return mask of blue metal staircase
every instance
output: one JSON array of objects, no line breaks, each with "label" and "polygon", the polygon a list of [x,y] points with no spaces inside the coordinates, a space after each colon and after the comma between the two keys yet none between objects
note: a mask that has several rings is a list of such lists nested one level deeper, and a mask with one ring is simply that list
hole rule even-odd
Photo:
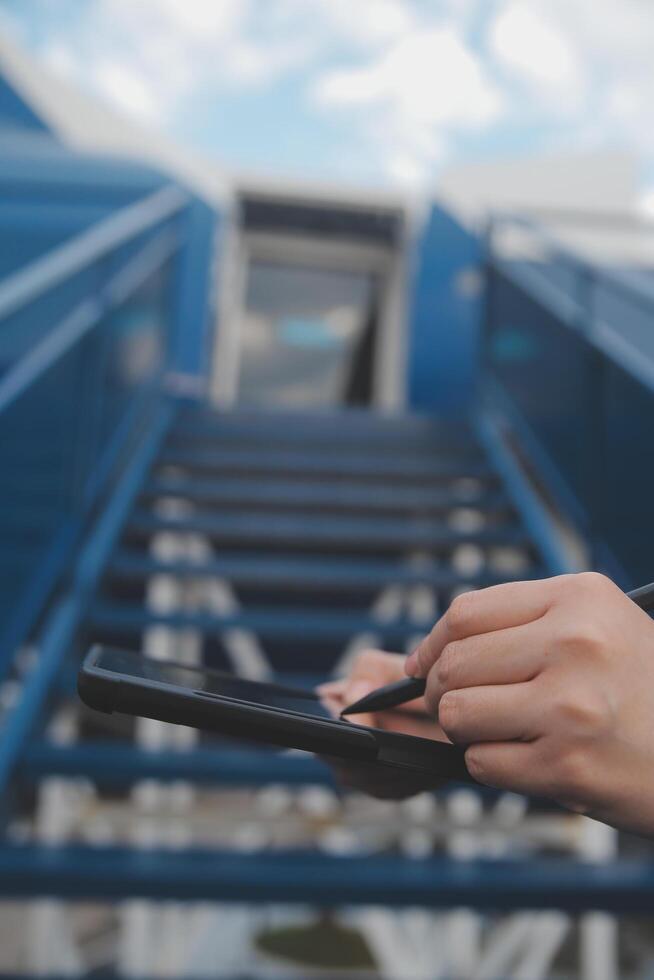
[{"label": "blue metal staircase", "polygon": [[[546,270],[508,262],[488,239],[479,400],[455,417],[429,412],[390,416],[355,410],[320,414],[224,412],[174,394],[170,378],[196,373],[212,311],[209,286],[220,218],[194,196],[145,169],[70,158],[84,191],[68,235],[0,282],[0,584],[0,669],[1,691],[0,784],[4,831],[0,849],[0,897],[156,901],[287,902],[508,909],[545,908],[653,911],[654,863],[620,859],[607,864],[527,856],[461,860],[438,852],[417,860],[390,851],[345,858],[315,849],[244,852],[202,846],[150,847],[39,836],[32,821],[34,795],[52,780],[87,781],[99,796],[126,795],[144,781],[209,788],[335,785],[330,769],[313,758],[241,747],[208,737],[188,748],[143,746],[128,724],[105,729],[78,708],[74,692],[76,665],[91,641],[142,649],[154,629],[170,637],[191,636],[206,663],[240,668],[228,637],[245,634],[262,654],[255,667],[309,685],[329,675],[358,641],[400,651],[425,632],[458,591],[517,578],[546,576],[570,567],[554,526],[567,521],[598,564],[628,586],[653,577],[649,547],[654,471],[650,432],[654,400],[653,358],[596,315],[593,293],[619,292],[623,313],[654,299],[606,272],[573,266],[584,288],[562,298]],[[11,220],[31,227],[33,187],[73,210],[65,161],[33,147],[0,159],[0,202],[13,200]],[[55,722],[66,711],[74,717],[77,737],[61,741]],[[185,595],[219,582],[222,599],[186,602]],[[153,584],[163,581],[182,599],[158,602]],[[429,361],[420,345],[421,400],[426,397]]]},{"label": "blue metal staircase", "polygon": [[[74,631],[65,632],[66,644],[82,650],[91,642],[115,643],[137,650],[152,625],[201,634],[205,661],[224,667],[230,663],[220,638],[234,627],[252,632],[261,640],[273,672],[310,685],[330,674],[350,640],[360,634],[396,650],[429,629],[433,620],[397,613],[387,617],[370,612],[376,595],[387,588],[428,586],[443,610],[457,591],[509,579],[545,575],[551,570],[521,512],[516,488],[507,485],[468,424],[442,425],[427,417],[409,416],[387,420],[363,412],[307,417],[221,413],[180,404],[156,448],[152,444],[132,477],[121,520],[113,525],[112,544],[89,576],[99,586],[89,591]],[[60,844],[56,846],[6,844],[0,851],[0,895],[47,895],[70,899],[110,899],[296,901],[323,903],[448,906],[459,903],[483,908],[614,907],[643,902],[644,872],[622,867],[573,870],[569,861],[480,861],[462,866],[438,855],[421,861],[381,854],[356,863],[321,853],[245,854],[185,848],[178,852]],[[97,731],[64,746],[49,738],[42,713],[33,738],[10,725],[9,738],[23,736],[13,759],[17,788],[54,777],[91,780],[99,791],[124,791],[143,780],[186,781],[198,786],[333,785],[331,770],[313,758],[240,748],[218,739],[205,739],[189,752],[167,747],[154,753],[125,738],[98,736]],[[173,580],[227,579],[238,595],[238,610],[227,615],[206,611],[157,612],[146,601],[146,584],[161,575]],[[50,693],[50,712],[73,697],[75,658],[60,647],[55,663],[36,689],[27,681],[24,700],[37,699],[41,713]],[[197,534],[217,547],[209,558],[164,560],[152,555],[152,542],[162,534],[186,539]],[[181,517],[161,517],[161,509],[172,503]],[[57,644],[51,624],[46,639]]]},{"label": "blue metal staircase", "polygon": [[[429,419],[407,417],[386,422],[372,415],[344,413],[316,418],[279,415],[262,425],[258,416],[222,415],[187,410],[173,426],[127,522],[120,549],[110,563],[103,590],[89,611],[88,622],[96,638],[130,643],[151,623],[196,629],[211,635],[235,627],[251,630],[270,646],[273,668],[323,673],[335,665],[346,643],[359,633],[378,634],[381,645],[393,650],[431,627],[431,622],[400,615],[382,623],[367,611],[380,588],[427,584],[436,591],[438,608],[445,609],[455,591],[506,578],[493,566],[493,551],[513,548],[520,574],[542,573],[534,547],[511,502],[469,428],[441,429]],[[239,609],[226,615],[206,612],[153,613],[138,602],[138,587],[152,575],[172,572],[188,578],[224,577],[243,594]],[[180,535],[198,534],[216,550],[203,565],[152,558],[150,544],[156,536],[165,532]],[[457,571],[456,557],[463,545],[476,548],[474,572]],[[168,500],[181,512],[170,516],[162,512]],[[410,562],[413,551],[423,554],[422,562]],[[339,445],[340,432],[349,432],[344,445]],[[474,529],[458,526],[468,518]]]},{"label": "blue metal staircase", "polygon": [[[201,635],[204,661],[223,667],[231,665],[220,638],[230,629],[247,630],[261,641],[273,673],[310,685],[330,675],[348,645],[357,635],[388,649],[401,649],[430,628],[434,620],[398,611],[390,615],[375,613],[374,598],[389,588],[429,587],[442,611],[457,591],[507,580],[547,574],[548,568],[508,489],[469,424],[442,424],[423,415],[384,419],[363,411],[316,416],[225,413],[179,404],[156,450],[151,446],[130,486],[129,503],[92,578],[99,586],[89,591],[74,634],[66,633],[66,641],[81,650],[93,642],[112,643],[138,650],[152,625]],[[407,905],[547,906],[552,896],[535,888],[542,868],[530,865],[523,882],[499,894],[497,875],[515,875],[513,865],[493,864],[460,873],[452,862],[437,856],[416,864],[405,858],[381,854],[354,867],[353,862],[314,852],[267,855],[185,849],[179,853],[63,845],[56,847],[30,844],[0,848],[0,894],[115,899],[130,897],[332,903]],[[128,739],[89,734],[64,747],[48,737],[44,716],[37,722],[35,738],[24,738],[13,760],[19,787],[54,777],[91,780],[100,791],[128,789],[143,780],[188,781],[198,786],[335,785],[329,768],[313,758],[237,747],[228,742],[207,738],[187,753],[169,747],[153,753]],[[160,576],[179,582],[220,579],[228,582],[238,596],[238,609],[226,615],[205,610],[157,612],[146,599],[147,583]],[[161,534],[185,540],[198,535],[216,549],[205,560],[157,558],[151,545]],[[73,697],[75,658],[60,648],[57,669],[49,672],[50,713]],[[613,892],[591,891],[600,905],[614,901]],[[45,706],[43,681],[39,688],[41,712]],[[161,516],[168,504],[179,516]],[[579,890],[569,901],[584,904]]]}]

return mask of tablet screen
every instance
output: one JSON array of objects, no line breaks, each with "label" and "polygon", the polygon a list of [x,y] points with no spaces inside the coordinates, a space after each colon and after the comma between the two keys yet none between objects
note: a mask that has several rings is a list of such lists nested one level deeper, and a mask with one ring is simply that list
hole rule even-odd
[{"label": "tablet screen", "polygon": [[180,664],[146,658],[130,652],[104,648],[99,652],[96,662],[97,667],[118,674],[194,691],[198,691],[261,705],[323,718],[333,718],[313,692],[292,689],[265,683],[246,680],[221,672],[199,667],[188,667]]}]

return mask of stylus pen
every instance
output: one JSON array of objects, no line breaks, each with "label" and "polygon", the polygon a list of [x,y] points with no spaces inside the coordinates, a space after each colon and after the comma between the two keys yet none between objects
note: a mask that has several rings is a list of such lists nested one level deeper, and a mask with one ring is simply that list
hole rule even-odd
[{"label": "stylus pen", "polygon": [[[400,681],[378,688],[346,708],[341,712],[341,716],[366,712],[374,712],[399,706],[424,694],[426,685],[426,678],[407,678]],[[649,612],[654,610],[654,582],[627,593],[628,597],[642,609]]]}]

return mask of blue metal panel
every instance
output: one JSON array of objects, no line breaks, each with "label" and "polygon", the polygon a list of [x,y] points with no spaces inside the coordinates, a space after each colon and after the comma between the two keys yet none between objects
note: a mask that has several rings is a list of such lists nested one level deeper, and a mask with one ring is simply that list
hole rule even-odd
[{"label": "blue metal panel", "polygon": [[[178,245],[167,226],[171,216],[185,204],[181,192],[168,188],[112,217],[0,283],[0,443],[2,447],[0,490],[0,535],[3,556],[0,560],[0,660],[6,669],[13,651],[29,630],[64,565],[92,507],[130,446],[149,405],[156,399],[170,327],[161,303],[167,261]],[[18,546],[22,557],[19,565],[13,560]]]},{"label": "blue metal panel", "polygon": [[11,128],[15,127],[44,132],[49,132],[49,128],[44,121],[20,95],[6,77],[0,76],[0,128]]},{"label": "blue metal panel", "polygon": [[291,851],[248,854],[198,849],[132,851],[118,848],[44,847],[17,846],[0,848],[0,895],[13,899],[37,894],[68,899],[117,900],[136,896],[162,902],[173,896],[180,901],[200,901],[310,903],[320,906],[383,905],[398,908],[415,906],[437,908],[466,907],[495,910],[556,908],[574,912],[592,909],[625,913],[650,914],[654,909],[654,865],[643,859],[623,860],[605,864],[556,859],[521,862],[513,860],[484,860],[458,861],[445,858],[410,860],[398,855],[337,857],[313,852]]},{"label": "blue metal panel", "polygon": [[[146,247],[155,231],[160,235],[166,230],[166,221],[184,206],[185,198],[181,193],[169,187],[130,207],[29,265],[0,284],[0,315],[4,322],[0,352],[0,363],[8,366],[22,354],[32,350],[36,342],[68,314],[72,314],[85,299],[98,310],[117,305],[116,289],[124,291],[125,276],[117,283],[112,283],[112,274],[126,273],[126,266],[136,262],[139,250],[147,256]],[[139,285],[138,279],[132,288]]]},{"label": "blue metal panel", "polygon": [[410,314],[409,401],[412,408],[452,414],[463,414],[469,411],[475,385],[481,290],[479,241],[442,208],[434,205],[417,248]]},{"label": "blue metal panel", "polygon": [[79,233],[108,215],[108,208],[98,203],[80,204],[76,202],[39,202],[6,200],[7,188],[0,183],[0,225],[2,240],[11,242],[11,247],[0,249],[0,281],[13,272],[59,245],[68,238]]},{"label": "blue metal panel", "polygon": [[490,252],[484,349],[486,361],[484,411],[494,410],[559,508],[575,523],[590,545],[594,562],[628,589],[652,578],[654,571],[651,542],[654,526],[651,503],[654,498],[654,452],[650,449],[654,404],[654,290],[648,280],[616,270],[596,269],[552,244],[547,234],[523,219],[501,216],[496,223],[500,229],[513,224],[533,232],[546,257],[540,263],[506,262]]},{"label": "blue metal panel", "polygon": [[218,236],[222,226],[218,214],[205,203],[195,198],[184,212],[182,233],[185,244],[177,272],[173,302],[175,306],[176,342],[172,362],[177,373],[206,378],[209,372],[211,363],[211,346],[215,340],[216,310],[214,287],[218,271]]},{"label": "blue metal panel", "polygon": [[538,460],[540,476],[547,478],[553,466],[561,483],[559,498],[574,519],[587,530],[590,519],[588,505],[596,476],[593,464],[594,449],[591,434],[595,426],[593,388],[596,369],[592,350],[583,334],[571,327],[548,308],[533,299],[530,293],[500,271],[494,271],[492,282],[492,319],[485,338],[489,375],[486,379],[485,393],[504,415],[518,415],[542,449],[542,458]]},{"label": "blue metal panel", "polygon": [[11,201],[23,199],[33,202],[66,201],[72,205],[76,202],[102,201],[113,208],[125,205],[151,193],[170,181],[162,172],[144,164],[99,153],[78,153],[46,134],[0,128],[0,187],[3,196],[11,187]]},{"label": "blue metal panel", "polygon": [[[609,572],[622,581],[627,588],[637,587],[654,577],[654,403],[654,386],[648,387],[620,366],[606,362],[604,368],[604,441],[601,447],[603,470],[601,493],[598,502],[598,534],[600,541],[597,547],[599,560]],[[654,305],[650,325],[654,325]]]},{"label": "blue metal panel", "polygon": [[46,704],[48,696],[63,662],[68,654],[81,618],[118,536],[129,508],[170,422],[171,415],[170,408],[162,406],[154,417],[149,417],[147,428],[138,451],[122,476],[108,505],[99,518],[83,549],[75,566],[72,588],[54,607],[42,627],[36,647],[39,651],[39,660],[22,687],[20,699],[5,721],[0,748],[0,798],[10,778],[24,745]]},{"label": "blue metal panel", "polygon": [[498,472],[502,476],[504,485],[524,523],[525,528],[529,531],[535,547],[542,558],[545,569],[541,571],[542,577],[564,574],[579,570],[572,562],[562,542],[560,532],[552,515],[529,484],[527,478],[513,454],[503,440],[502,431],[488,412],[479,422],[480,436]]}]

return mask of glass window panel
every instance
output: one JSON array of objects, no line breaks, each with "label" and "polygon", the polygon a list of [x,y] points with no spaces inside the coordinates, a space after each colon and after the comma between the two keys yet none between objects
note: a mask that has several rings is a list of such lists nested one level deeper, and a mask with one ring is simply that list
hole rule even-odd
[{"label": "glass window panel", "polygon": [[241,370],[239,384],[239,401],[251,404],[307,405],[317,407],[341,403],[357,346],[373,313],[375,281],[373,275],[253,261],[249,267],[246,300],[241,333]]}]

